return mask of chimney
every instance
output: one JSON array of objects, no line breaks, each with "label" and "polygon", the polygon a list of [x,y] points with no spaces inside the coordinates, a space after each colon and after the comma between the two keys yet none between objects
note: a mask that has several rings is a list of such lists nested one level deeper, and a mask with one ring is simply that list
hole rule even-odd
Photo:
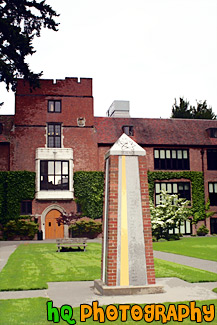
[{"label": "chimney", "polygon": [[107,116],[109,117],[122,118],[129,118],[130,116],[129,112],[130,110],[130,103],[129,101],[115,100],[111,105],[109,108],[107,112]]}]

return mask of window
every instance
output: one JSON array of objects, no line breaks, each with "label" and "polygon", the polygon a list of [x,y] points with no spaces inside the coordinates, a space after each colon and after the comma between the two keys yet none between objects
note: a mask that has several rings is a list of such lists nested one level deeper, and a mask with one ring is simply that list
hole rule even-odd
[{"label": "window", "polygon": [[69,162],[67,161],[53,161],[41,160],[40,163],[40,190],[69,190]]},{"label": "window", "polygon": [[49,123],[47,127],[47,147],[54,148],[60,148],[61,146],[61,124],[59,123]]},{"label": "window", "polygon": [[217,128],[211,128],[207,129],[207,130],[209,137],[213,138],[217,138]]},{"label": "window", "polygon": [[0,123],[0,134],[2,134],[3,130],[3,125],[4,124]]},{"label": "window", "polygon": [[179,225],[180,226],[169,230],[169,234],[178,234],[180,233],[185,235],[193,233],[192,232],[192,225],[191,220],[186,220],[184,221]]},{"label": "window", "polygon": [[48,112],[53,113],[60,113],[61,111],[61,101],[59,100],[48,100]]},{"label": "window", "polygon": [[125,134],[129,136],[133,136],[134,134],[133,126],[123,126],[122,129]]},{"label": "window", "polygon": [[207,166],[208,170],[217,170],[217,149],[208,149],[207,152]]},{"label": "window", "polygon": [[212,206],[217,206],[217,183],[213,183],[215,182],[212,183],[208,183],[209,197],[211,207]]},{"label": "window", "polygon": [[21,215],[31,215],[32,213],[32,201],[22,201],[21,204]]},{"label": "window", "polygon": [[186,149],[154,149],[154,168],[160,170],[164,169],[169,170],[188,170],[190,169],[189,164],[189,151]]},{"label": "window", "polygon": [[190,184],[190,182],[168,182],[163,182],[161,183],[155,183],[155,203],[157,206],[160,202],[160,194],[161,190],[165,190],[166,191],[170,194],[177,194],[180,196],[178,197],[184,198],[190,201],[191,201]]}]

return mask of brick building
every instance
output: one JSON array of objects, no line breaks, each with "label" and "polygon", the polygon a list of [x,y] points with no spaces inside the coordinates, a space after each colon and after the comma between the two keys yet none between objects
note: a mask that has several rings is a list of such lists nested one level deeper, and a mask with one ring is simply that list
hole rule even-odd
[{"label": "brick building", "polygon": [[[73,172],[81,170],[87,171],[104,170],[104,154],[124,132],[146,150],[148,171],[202,171],[204,176],[205,201],[210,198],[212,212],[217,210],[217,121],[207,120],[162,119],[130,118],[128,102],[115,101],[108,111],[108,117],[94,117],[93,108],[92,85],[92,79],[67,78],[64,80],[41,80],[41,87],[31,92],[28,85],[22,80],[18,81],[16,96],[14,116],[0,116],[0,171],[8,171],[28,170],[36,172],[36,192],[35,199],[31,202],[21,202],[21,211],[32,214],[37,218],[43,233],[43,238],[62,237],[64,232],[64,227],[56,224],[55,218],[63,211],[69,212],[76,209],[73,188]],[[159,201],[159,191],[164,188],[171,193],[177,193],[190,200],[192,199],[192,185],[190,179],[180,178],[181,179],[155,180],[155,203]],[[205,224],[212,234],[217,232],[217,212]],[[190,223],[185,223],[179,231],[188,234],[193,232]]]}]

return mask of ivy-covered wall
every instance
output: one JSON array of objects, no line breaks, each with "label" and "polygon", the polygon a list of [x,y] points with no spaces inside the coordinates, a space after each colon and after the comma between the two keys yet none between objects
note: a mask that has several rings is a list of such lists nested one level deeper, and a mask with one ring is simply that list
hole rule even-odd
[{"label": "ivy-covered wall", "polygon": [[[23,200],[30,200],[34,199],[35,193],[35,173],[26,171],[12,171],[8,172],[0,172],[0,224],[5,224],[9,220],[18,218],[20,215],[20,202]],[[76,202],[80,204],[82,208],[82,214],[93,219],[101,218],[103,214],[103,204],[104,182],[104,173],[96,171],[79,171],[74,173],[74,187]],[[154,184],[156,180],[161,180],[180,179],[182,178],[191,180],[192,190],[192,215],[196,212],[204,216],[204,186],[203,173],[201,172],[188,171],[178,172],[163,172],[159,171],[150,172],[149,170],[148,174],[149,192],[150,198],[154,198]]]},{"label": "ivy-covered wall", "polygon": [[[103,202],[104,180],[104,172],[86,172],[80,171],[74,173],[74,185],[76,201],[82,206],[83,215],[90,217],[94,219],[102,217],[103,211]],[[204,177],[202,172],[189,171],[173,172],[164,172],[158,171],[150,172],[149,170],[148,175],[149,191],[149,195],[153,200],[154,194],[154,185],[155,181],[160,180],[183,179],[181,178],[187,179],[191,181],[192,197],[192,216],[196,212],[203,216],[205,212],[204,207],[205,200],[204,191]]]},{"label": "ivy-covered wall", "polygon": [[79,171],[74,173],[74,193],[76,198],[76,202],[81,205],[82,210],[82,214],[93,219],[101,218],[103,213],[103,203],[104,181],[104,173],[96,171]]},{"label": "ivy-covered wall", "polygon": [[181,179],[181,178],[188,179],[191,181],[192,196],[192,215],[197,212],[198,213],[202,216],[205,212],[204,205],[205,201],[204,188],[204,177],[202,172],[191,171],[175,172],[165,172],[157,171],[152,172],[148,171],[149,194],[151,199],[153,199],[154,195],[154,185],[155,181],[160,180]]},{"label": "ivy-covered wall", "polygon": [[0,223],[3,224],[7,223],[9,220],[18,218],[20,215],[20,202],[23,200],[30,200],[34,199],[35,193],[35,173],[27,171],[9,171],[7,172],[0,172]]}]

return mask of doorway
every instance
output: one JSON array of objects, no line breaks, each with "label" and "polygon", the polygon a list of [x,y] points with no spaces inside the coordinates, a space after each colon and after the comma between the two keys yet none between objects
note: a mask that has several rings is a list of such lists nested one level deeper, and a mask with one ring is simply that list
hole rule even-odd
[{"label": "doorway", "polygon": [[57,223],[56,219],[61,215],[60,211],[53,209],[47,213],[45,220],[45,239],[49,239],[64,238],[64,225],[59,223]]},{"label": "doorway", "polygon": [[211,234],[217,234],[217,218],[210,218],[210,222]]}]

